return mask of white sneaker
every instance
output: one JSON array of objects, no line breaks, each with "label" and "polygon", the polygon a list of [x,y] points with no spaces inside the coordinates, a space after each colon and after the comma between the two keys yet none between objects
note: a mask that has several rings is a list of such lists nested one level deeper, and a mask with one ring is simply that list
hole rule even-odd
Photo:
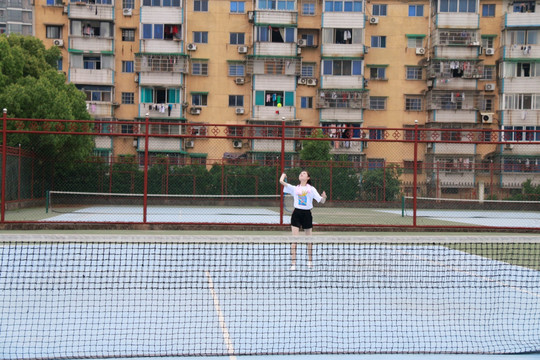
[{"label": "white sneaker", "polygon": [[296,265],[291,265],[290,269],[291,271],[295,271],[296,269]]}]

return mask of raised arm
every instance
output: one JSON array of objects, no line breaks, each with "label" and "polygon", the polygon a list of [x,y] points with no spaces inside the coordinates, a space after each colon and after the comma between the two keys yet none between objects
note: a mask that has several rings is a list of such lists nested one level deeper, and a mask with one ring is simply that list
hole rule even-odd
[{"label": "raised arm", "polygon": [[288,185],[285,180],[286,178],[286,174],[284,173],[283,172],[279,180],[279,182],[282,183],[280,184],[284,186]]}]

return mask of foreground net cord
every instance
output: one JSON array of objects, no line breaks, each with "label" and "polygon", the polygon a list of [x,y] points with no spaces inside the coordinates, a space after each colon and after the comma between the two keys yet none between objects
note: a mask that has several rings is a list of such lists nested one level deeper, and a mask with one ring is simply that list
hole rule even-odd
[{"label": "foreground net cord", "polygon": [[257,354],[430,353],[471,353],[504,354],[540,351],[540,242],[535,237],[369,237],[365,238],[313,236],[313,267],[308,266],[307,245],[299,242],[296,271],[291,270],[290,238],[267,236],[237,237],[203,236],[38,236],[25,235],[0,241],[0,359],[48,359],[165,356],[199,356]]}]

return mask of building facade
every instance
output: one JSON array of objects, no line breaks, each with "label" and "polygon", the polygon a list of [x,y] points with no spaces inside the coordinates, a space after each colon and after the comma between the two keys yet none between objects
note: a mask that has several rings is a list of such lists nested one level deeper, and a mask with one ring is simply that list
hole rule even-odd
[{"label": "building facade", "polygon": [[[167,156],[172,164],[203,163],[210,159],[241,156],[249,161],[266,163],[278,160],[281,149],[280,141],[264,139],[265,126],[285,123],[290,125],[326,127],[329,137],[381,139],[392,129],[414,127],[415,121],[434,138],[442,138],[453,143],[425,143],[420,150],[420,159],[426,170],[421,175],[429,195],[458,194],[476,187],[482,175],[497,176],[502,187],[517,188],[540,167],[540,150],[527,146],[459,144],[468,129],[496,129],[506,130],[505,139],[510,141],[529,140],[540,128],[540,12],[537,1],[514,2],[503,0],[362,1],[358,0],[88,0],[84,1],[34,0],[34,33],[49,46],[60,46],[63,56],[58,68],[87,96],[88,111],[95,119],[123,121],[117,131],[126,137],[108,137],[112,127],[103,126],[96,140],[97,151],[104,157],[134,155],[142,159],[145,143],[137,136],[141,131],[132,122],[149,117],[153,134],[173,134],[194,135],[188,138],[150,137],[148,152],[153,156]],[[408,169],[413,159],[407,144],[360,141],[336,142],[331,151],[334,156],[374,168],[393,162]],[[205,139],[206,124],[230,124],[229,133],[242,136],[234,125],[256,124],[253,140]],[[297,160],[302,142],[290,140],[285,145],[286,160]],[[496,174],[488,170],[499,163]]]}]

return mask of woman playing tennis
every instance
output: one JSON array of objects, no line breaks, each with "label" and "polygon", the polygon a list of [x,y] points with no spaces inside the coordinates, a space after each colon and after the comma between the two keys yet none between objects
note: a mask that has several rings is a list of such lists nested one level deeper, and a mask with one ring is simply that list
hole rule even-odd
[{"label": "woman playing tennis", "polygon": [[[293,236],[298,236],[300,228],[303,228],[306,235],[312,235],[312,215],[311,210],[313,207],[313,199],[320,203],[325,203],[327,196],[324,190],[321,195],[311,184],[310,177],[308,171],[302,171],[299,175],[300,185],[294,186],[286,182],[286,175],[284,172],[280,178],[280,182],[284,187],[284,192],[292,195],[294,199],[294,210],[291,219],[291,228]],[[291,257],[292,259],[291,270],[296,270],[296,255],[297,243],[293,243],[291,246]],[[312,267],[312,243],[308,243],[308,267]]]}]

